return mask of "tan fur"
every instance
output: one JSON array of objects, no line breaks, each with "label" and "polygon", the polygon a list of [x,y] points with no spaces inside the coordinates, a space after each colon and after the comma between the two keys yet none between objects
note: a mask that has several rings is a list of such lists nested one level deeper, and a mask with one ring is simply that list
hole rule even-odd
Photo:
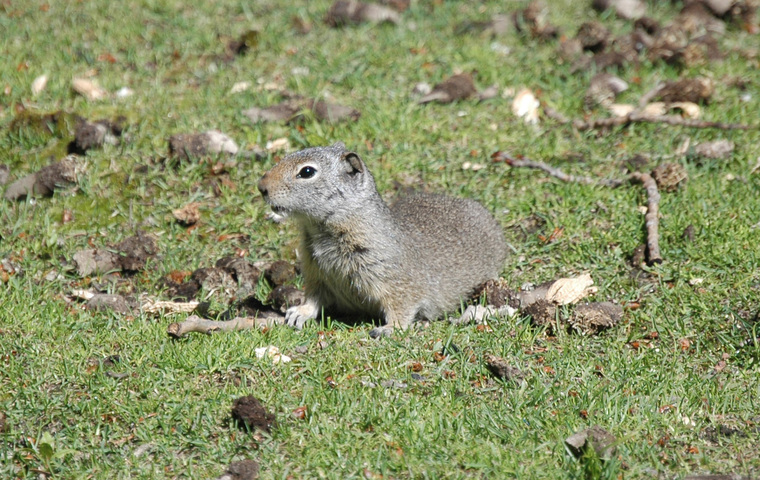
[{"label": "tan fur", "polygon": [[304,305],[290,308],[285,316],[288,324],[301,328],[306,321],[318,316],[322,308],[331,313],[385,319],[386,327],[372,331],[373,336],[387,334],[394,328],[406,328],[416,319],[433,320],[456,308],[482,283],[499,275],[508,252],[501,227],[488,211],[475,201],[438,195],[416,194],[400,198],[389,208],[378,194],[372,175],[356,154],[347,151],[341,142],[328,147],[311,148],[289,155],[263,176],[259,183],[261,193],[275,211],[292,216],[298,224],[301,232],[300,254],[307,301]]}]

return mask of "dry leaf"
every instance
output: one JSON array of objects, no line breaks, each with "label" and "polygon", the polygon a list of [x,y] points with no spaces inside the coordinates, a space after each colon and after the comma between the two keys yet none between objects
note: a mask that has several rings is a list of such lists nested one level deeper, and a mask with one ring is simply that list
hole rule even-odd
[{"label": "dry leaf", "polygon": [[513,315],[518,311],[508,305],[500,307],[489,306],[485,307],[481,305],[470,305],[465,310],[460,318],[451,320],[451,323],[458,325],[474,323],[479,324],[485,324],[488,317],[496,317],[505,318]]},{"label": "dry leaf", "polygon": [[512,103],[512,111],[517,117],[522,118],[526,123],[533,124],[537,124],[539,119],[539,111],[540,103],[530,89],[521,89],[516,95]]},{"label": "dry leaf", "polygon": [[45,74],[43,74],[34,79],[31,85],[31,93],[35,96],[42,92],[45,88],[49,77]]},{"label": "dry leaf", "polygon": [[365,3],[353,0],[338,0],[332,5],[325,18],[325,22],[332,27],[339,27],[350,24],[358,24],[364,22],[371,22],[375,23],[388,22],[396,24],[400,23],[400,16],[395,10],[373,3]]},{"label": "dry leaf", "polygon": [[108,96],[108,92],[97,84],[96,80],[92,80],[83,78],[74,78],[72,82],[72,87],[75,91],[89,100],[95,101],[96,100],[100,100]]},{"label": "dry leaf", "polygon": [[704,77],[698,77],[694,78],[686,78],[676,81],[665,83],[658,91],[656,97],[660,100],[667,103],[679,102],[708,103],[714,91],[714,83],[711,79]]},{"label": "dry leaf", "polygon": [[701,143],[695,146],[694,151],[696,155],[707,158],[714,159],[725,159],[729,158],[735,149],[735,145],[733,142],[726,140],[717,140],[717,141]]},{"label": "dry leaf", "polygon": [[572,278],[562,278],[557,280],[550,286],[546,296],[546,300],[561,305],[576,303],[585,297],[596,292],[596,288],[592,286],[594,282],[590,275],[587,273],[580,276]]},{"label": "dry leaf", "polygon": [[285,137],[283,137],[267,142],[266,146],[266,150],[270,152],[274,152],[283,150],[287,150],[290,148],[289,139]]},{"label": "dry leaf", "polygon": [[613,116],[618,117],[623,117],[629,115],[637,108],[633,105],[629,104],[612,104],[607,108]]},{"label": "dry leaf", "polygon": [[288,356],[280,353],[279,347],[269,345],[271,346],[256,348],[255,351],[256,358],[260,359],[266,357],[270,358],[273,364],[286,363],[291,362],[291,358]]},{"label": "dry leaf", "polygon": [[233,155],[239,151],[239,148],[234,141],[228,136],[218,131],[213,130],[205,132],[207,140],[207,151],[210,153],[227,153]]},{"label": "dry leaf", "polygon": [[663,102],[653,102],[646,105],[641,111],[642,115],[653,116],[660,116],[664,115],[667,111],[667,105]]},{"label": "dry leaf", "polygon": [[700,118],[701,114],[701,108],[696,104],[692,102],[674,102],[667,105],[667,109],[678,109],[683,112],[683,116],[687,118],[696,119]]},{"label": "dry leaf", "polygon": [[185,302],[160,301],[149,298],[143,298],[141,304],[141,310],[145,313],[155,314],[170,315],[181,313],[191,313],[198,307],[199,302],[195,301]]},{"label": "dry leaf", "polygon": [[261,121],[265,122],[282,121],[287,121],[291,119],[302,109],[300,105],[286,101],[266,108],[253,107],[242,111],[242,113],[255,123]]},{"label": "dry leaf", "polygon": [[477,94],[472,75],[468,73],[454,75],[434,86],[432,92],[422,97],[417,103],[423,104],[431,102],[446,103],[450,103],[454,101],[465,99]]},{"label": "dry leaf", "polygon": [[306,416],[308,410],[307,406],[302,406],[297,408],[292,412],[292,414],[293,418],[301,420],[303,420]]},{"label": "dry leaf", "polygon": [[117,98],[126,98],[130,96],[134,95],[135,91],[130,88],[125,86],[116,91],[115,94]]},{"label": "dry leaf", "polygon": [[417,96],[424,96],[430,94],[432,91],[432,87],[429,83],[423,82],[419,82],[415,84],[415,85],[412,91],[412,95]]},{"label": "dry leaf", "polygon": [[199,210],[200,204],[196,202],[193,202],[186,205],[181,208],[173,210],[173,216],[181,223],[185,225],[193,225],[200,220],[200,212]]},{"label": "dry leaf", "polygon": [[628,83],[616,76],[606,73],[599,73],[592,78],[586,93],[584,101],[586,108],[592,108],[597,105],[607,106],[611,104],[618,95],[628,89]]},{"label": "dry leaf", "polygon": [[75,289],[71,291],[71,296],[77,299],[87,301],[94,297],[96,294],[88,290],[80,289]]},{"label": "dry leaf", "polygon": [[192,157],[199,157],[205,155],[223,153],[234,155],[240,150],[237,144],[228,136],[218,131],[211,130],[203,133],[191,134],[178,134],[172,135],[169,139],[170,156],[185,159]]},{"label": "dry leaf", "polygon": [[230,94],[233,94],[242,92],[248,90],[251,86],[251,82],[247,82],[243,81],[245,82],[238,82],[234,84],[230,90]]},{"label": "dry leaf", "polygon": [[354,121],[358,120],[362,113],[351,107],[327,102],[319,100],[315,100],[307,103],[307,105],[312,111],[316,120],[323,121],[330,123],[348,119]]},{"label": "dry leaf", "polygon": [[671,192],[676,191],[679,185],[683,182],[688,179],[688,174],[685,168],[681,164],[675,163],[665,163],[652,170],[652,175],[661,191]]}]

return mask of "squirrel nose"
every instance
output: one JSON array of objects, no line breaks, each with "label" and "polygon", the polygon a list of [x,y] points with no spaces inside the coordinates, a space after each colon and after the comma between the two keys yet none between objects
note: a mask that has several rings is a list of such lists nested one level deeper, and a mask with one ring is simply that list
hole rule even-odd
[{"label": "squirrel nose", "polygon": [[258,189],[262,195],[265,199],[268,195],[268,191],[266,183],[266,175],[264,175],[260,180],[257,185]]}]

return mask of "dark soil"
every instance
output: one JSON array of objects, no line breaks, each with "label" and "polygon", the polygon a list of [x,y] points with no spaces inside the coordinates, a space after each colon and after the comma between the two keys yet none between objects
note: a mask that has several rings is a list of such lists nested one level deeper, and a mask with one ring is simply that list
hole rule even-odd
[{"label": "dark soil", "polygon": [[231,476],[232,480],[253,480],[259,477],[259,470],[260,468],[258,463],[249,459],[231,463],[225,473],[230,476]]},{"label": "dark soil", "polygon": [[296,276],[296,270],[295,266],[288,262],[283,260],[279,260],[274,262],[265,270],[264,275],[268,282],[273,286],[280,286],[293,281]]},{"label": "dark soil", "polygon": [[304,292],[290,285],[281,285],[273,289],[268,296],[267,301],[273,308],[284,313],[288,307],[301,305],[305,300]]},{"label": "dark soil", "polygon": [[236,399],[233,403],[231,414],[233,420],[239,428],[259,429],[265,432],[269,433],[276,424],[276,419],[274,414],[268,412],[259,399],[252,396],[245,396]]},{"label": "dark soil", "polygon": [[512,366],[503,358],[490,354],[485,356],[486,366],[491,373],[497,378],[506,381],[512,381],[518,383],[524,380],[526,374],[517,368]]}]

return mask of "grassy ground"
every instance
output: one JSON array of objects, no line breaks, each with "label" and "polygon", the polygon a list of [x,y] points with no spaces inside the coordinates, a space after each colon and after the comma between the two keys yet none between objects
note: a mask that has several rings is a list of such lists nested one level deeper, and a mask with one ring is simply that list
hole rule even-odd
[{"label": "grassy ground", "polygon": [[[31,478],[43,471],[57,478],[215,478],[235,459],[256,459],[263,478],[680,478],[689,473],[736,473],[754,478],[760,475],[760,349],[745,340],[756,336],[760,292],[760,175],[752,170],[760,153],[759,131],[731,132],[642,124],[604,134],[581,133],[546,122],[534,128],[513,117],[508,99],[419,107],[409,96],[415,82],[437,83],[457,71],[477,70],[478,86],[531,87],[548,103],[570,116],[579,116],[591,71],[570,76],[570,65],[557,63],[554,45],[507,34],[495,40],[475,34],[454,36],[455,24],[523,6],[522,2],[414,2],[400,26],[360,26],[334,30],[321,23],[329,1],[183,2],[47,2],[10,0],[0,4],[1,55],[0,158],[15,179],[40,168],[64,150],[65,138],[9,130],[17,104],[46,113],[60,109],[93,119],[125,114],[130,126],[121,144],[88,153],[80,184],[44,199],[0,203],[0,256],[23,269],[0,285],[0,418],[7,417],[0,438],[0,477]],[[206,266],[243,248],[249,260],[293,259],[294,228],[268,223],[255,182],[275,161],[240,158],[223,183],[202,163],[164,166],[169,134],[220,128],[246,149],[285,136],[293,149],[341,140],[363,156],[390,198],[394,182],[418,177],[429,190],[476,198],[493,211],[505,227],[514,250],[503,273],[515,288],[589,270],[599,286],[599,299],[638,304],[615,329],[595,337],[566,334],[551,336],[519,317],[494,322],[492,331],[441,322],[379,341],[368,340],[369,325],[352,328],[327,321],[298,332],[284,328],[170,340],[165,331],[171,319],[87,311],[64,300],[64,293],[90,283],[68,267],[77,249],[117,242],[141,229],[158,237],[159,257],[133,279],[136,291],[155,292],[157,282],[169,272]],[[548,180],[541,173],[489,163],[488,155],[502,149],[554,164],[574,173],[616,177],[626,158],[645,152],[655,164],[673,160],[684,165],[690,180],[678,192],[662,194],[661,244],[665,261],[644,284],[632,277],[628,256],[644,240],[640,187],[606,189]],[[703,112],[709,120],[757,123],[758,80],[750,81],[745,102],[727,78],[757,78],[757,57],[742,50],[758,38],[735,28],[720,40],[727,60],[682,71],[663,64],[627,67],[619,73],[632,84],[621,100],[633,103],[658,81],[700,74],[716,79],[715,99]],[[250,123],[239,111],[279,101],[270,83],[306,96],[329,97],[362,110],[361,120],[332,126],[310,122],[301,127]],[[572,433],[597,423],[618,437],[616,455],[607,463],[571,457],[562,441]],[[245,433],[227,424],[233,398],[253,393],[279,418],[270,435]],[[696,142],[725,138],[738,145],[730,160],[696,160],[672,156],[686,137]],[[71,78],[92,71],[105,89],[133,88],[132,97],[90,103],[71,91]],[[580,20],[596,16],[581,2],[553,1],[549,18],[572,36]],[[482,362],[485,354],[501,355],[528,374],[522,386],[491,380]],[[225,42],[252,28],[259,30],[259,45],[247,55],[223,60]],[[170,212],[192,200],[202,203],[202,223],[190,231],[175,223]],[[255,358],[253,348],[272,344],[295,358],[281,367]],[[546,220],[544,227],[524,238],[518,229],[531,214]],[[653,2],[651,15],[666,21],[678,10],[667,2]],[[50,77],[46,90],[32,99],[31,80],[45,72]],[[310,33],[300,36],[291,25],[294,16],[314,24]],[[450,342],[460,349],[439,363],[433,355]],[[616,32],[631,26],[606,14],[601,20]],[[563,226],[563,236],[548,245],[537,238]],[[113,355],[121,360],[107,369],[91,362]],[[230,95],[233,83],[251,81],[250,90]],[[477,172],[460,168],[464,161],[488,164]],[[512,49],[507,56],[490,48],[493,40]],[[245,233],[244,240],[217,240],[228,233]],[[694,241],[681,238],[688,225],[694,226]],[[303,420],[290,414],[302,405],[308,408]],[[423,365],[414,378],[409,362]],[[62,222],[64,210],[73,213],[73,221]],[[128,374],[116,379],[105,371]]]}]

